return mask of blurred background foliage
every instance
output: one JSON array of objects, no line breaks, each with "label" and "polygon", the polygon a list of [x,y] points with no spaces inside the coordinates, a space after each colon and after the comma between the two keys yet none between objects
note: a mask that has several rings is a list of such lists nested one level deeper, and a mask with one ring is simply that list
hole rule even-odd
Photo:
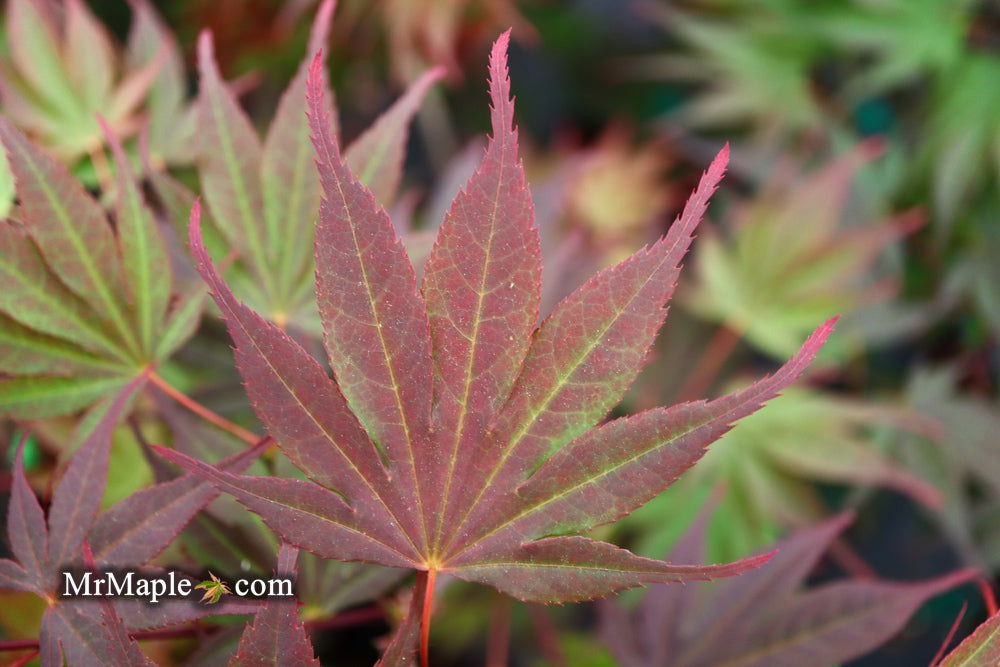
[{"label": "blurred background foliage", "polygon": [[[429,66],[444,65],[445,83],[430,90],[414,120],[401,187],[388,205],[415,261],[421,261],[444,208],[477,163],[487,122],[482,71],[488,44],[504,27],[514,27],[511,74],[545,259],[544,312],[589,276],[663,233],[712,154],[727,140],[733,146],[733,165],[700,233],[663,333],[645,371],[617,413],[721,394],[785,359],[817,322],[839,312],[844,316],[836,336],[806,380],[728,434],[670,491],[615,527],[618,540],[645,555],[659,557],[673,547],[710,496],[719,502],[703,533],[710,561],[742,557],[846,508],[858,519],[829,548],[827,570],[900,579],[928,578],[967,563],[984,568],[994,586],[1000,566],[1000,52],[1000,1],[975,0],[340,0],[327,47],[344,140],[354,139]],[[109,164],[93,113],[106,117],[163,200],[162,179],[198,191],[197,150],[189,105],[195,93],[194,42],[201,27],[212,28],[219,68],[260,132],[265,131],[306,47],[314,0],[138,0],[67,4],[79,17],[13,16],[38,4],[8,2],[0,71],[2,110],[94,188]],[[588,606],[542,610],[500,599],[488,590],[447,584],[433,636],[441,664],[475,664],[508,650],[513,665],[612,665],[616,660],[594,637],[595,611]],[[270,570],[274,538],[245,511],[222,497],[195,521],[165,558],[223,569]],[[172,384],[232,420],[254,426],[218,317],[208,313],[195,337],[160,371]],[[322,618],[376,598],[389,619],[403,607],[391,573],[327,564],[303,555],[305,617]],[[927,664],[965,600],[969,603],[960,638],[986,616],[981,598],[954,593],[926,605],[902,634],[855,665]],[[216,460],[239,448],[156,395],[140,400],[135,411],[147,439],[190,447],[201,459]],[[6,423],[10,443],[25,425],[34,433],[26,458],[35,490],[45,491],[81,426],[77,415]],[[123,424],[115,439],[108,504],[159,477],[132,428]],[[384,620],[360,633],[331,626],[316,644],[321,654],[372,658]],[[0,632],[11,637],[31,636],[40,611],[16,594],[0,592],[1,615]],[[239,632],[200,649],[189,664],[211,664]],[[68,23],[81,25],[102,47],[84,52]],[[13,186],[0,170],[0,197],[5,215],[13,202]],[[279,456],[255,466],[286,476],[294,469]],[[292,333],[308,343],[315,333],[292,323]],[[184,654],[185,647],[169,645],[161,656]],[[12,22],[35,27],[12,32]]]}]

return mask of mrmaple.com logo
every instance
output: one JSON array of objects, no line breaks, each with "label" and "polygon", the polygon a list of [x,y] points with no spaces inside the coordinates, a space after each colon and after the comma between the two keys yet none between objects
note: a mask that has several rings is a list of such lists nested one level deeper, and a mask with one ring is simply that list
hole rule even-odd
[{"label": "mrmaple.com logo", "polygon": [[59,596],[63,598],[133,598],[142,599],[153,605],[164,599],[177,599],[192,598],[200,594],[200,601],[210,604],[216,603],[225,595],[234,595],[245,598],[294,597],[292,578],[238,578],[231,587],[228,583],[210,572],[210,578],[199,583],[185,575],[174,572],[152,574],[129,570],[101,572],[87,571],[63,571]]}]

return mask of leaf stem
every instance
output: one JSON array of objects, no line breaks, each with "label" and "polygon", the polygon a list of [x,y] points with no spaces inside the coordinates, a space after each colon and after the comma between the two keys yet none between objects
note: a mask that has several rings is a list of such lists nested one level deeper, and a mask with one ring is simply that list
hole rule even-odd
[{"label": "leaf stem", "polygon": [[40,651],[36,649],[22,657],[11,664],[11,667],[21,667],[29,662],[39,655]]},{"label": "leaf stem", "polygon": [[500,594],[495,594],[491,612],[491,621],[487,640],[486,659],[486,667],[505,667],[508,663],[511,626],[511,599]]},{"label": "leaf stem", "polygon": [[528,603],[526,606],[539,647],[549,663],[552,667],[567,667],[567,661],[559,642],[559,634],[547,608],[540,604]]},{"label": "leaf stem", "polygon": [[988,615],[992,616],[998,613],[998,605],[996,597],[987,579],[981,576],[977,581],[977,585],[984,600],[987,610]]},{"label": "leaf stem", "polygon": [[420,657],[421,667],[429,667],[429,638],[431,623],[431,617],[433,605],[433,596],[436,580],[437,570],[432,568],[426,571],[417,571],[417,587],[423,587],[424,595],[421,619]]},{"label": "leaf stem", "polygon": [[741,337],[737,331],[723,323],[716,332],[703,351],[694,368],[678,391],[678,402],[694,400],[702,397],[704,393],[716,379],[724,364],[730,357]]},{"label": "leaf stem", "polygon": [[149,374],[150,382],[180,404],[219,428],[228,432],[251,445],[255,445],[260,441],[261,437],[214,412],[209,409],[167,383],[161,376],[152,370]]}]

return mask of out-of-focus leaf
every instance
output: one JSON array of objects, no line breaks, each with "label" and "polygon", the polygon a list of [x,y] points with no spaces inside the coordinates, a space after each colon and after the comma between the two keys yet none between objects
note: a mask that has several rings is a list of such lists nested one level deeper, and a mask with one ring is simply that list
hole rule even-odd
[{"label": "out-of-focus leaf", "polygon": [[943,223],[952,223],[962,207],[985,189],[994,189],[1000,174],[1000,121],[995,112],[1000,99],[995,82],[1000,71],[1000,57],[989,53],[976,54],[966,57],[937,82],[935,94],[936,103],[930,113],[920,156],[921,164],[929,173],[936,210]]},{"label": "out-of-focus leaf", "polygon": [[[694,498],[702,497],[707,489],[723,487],[726,491],[709,525],[707,537],[709,559],[727,560],[745,556],[769,543],[788,528],[812,523],[822,516],[822,504],[811,483],[819,482],[858,485],[877,485],[895,489],[928,506],[938,506],[942,500],[938,490],[883,453],[874,440],[874,431],[885,427],[904,433],[933,431],[935,423],[913,412],[840,398],[814,390],[793,387],[769,404],[768,409],[743,419],[739,428],[721,438],[695,467],[671,489],[627,519],[624,527],[642,528],[642,533],[654,539],[663,516],[689,516]],[[647,553],[651,544],[640,543],[639,550]]]},{"label": "out-of-focus leaf", "polygon": [[[140,600],[125,599],[106,603],[113,609],[106,609],[100,618],[94,616],[93,609],[75,598],[61,598],[62,570],[97,561],[85,540],[97,521],[96,535],[101,544],[97,559],[138,567],[144,565],[142,558],[155,556],[177,534],[197,508],[184,512],[156,513],[164,507],[151,507],[150,498],[162,499],[164,489],[177,491],[169,482],[124,500],[103,518],[98,509],[105,491],[112,432],[133,397],[147,380],[143,374],[116,395],[71,459],[53,494],[46,518],[26,483],[20,453],[15,463],[13,498],[8,517],[8,529],[17,562],[0,558],[0,587],[31,591],[46,600],[39,641],[43,667],[62,665],[64,658],[71,665],[104,664],[112,655],[128,659],[127,663],[116,659],[115,664],[146,664],[120,624],[122,617],[130,630],[146,629],[200,618],[208,614],[246,613],[257,608],[253,601],[240,601],[208,608],[185,601],[161,601],[155,608]],[[199,502],[205,503],[219,492],[188,476],[179,480],[204,491]],[[230,463],[239,469],[262,449],[262,445]],[[180,498],[190,506],[191,498]]]},{"label": "out-of-focus leaf", "polygon": [[175,38],[148,0],[129,0],[134,13],[125,56],[127,65],[136,68],[155,59],[161,65],[146,95],[148,114],[147,137],[155,166],[191,164],[197,151],[195,141],[197,113],[195,105],[188,102],[184,59]]},{"label": "out-of-focus leaf", "polygon": [[372,12],[378,12],[378,22],[384,31],[393,74],[397,81],[407,84],[415,79],[430,65],[445,65],[452,76],[460,76],[461,70],[457,59],[459,47],[471,36],[476,36],[482,45],[496,31],[512,26],[516,37],[529,39],[535,35],[534,27],[519,13],[515,2],[508,0],[438,0],[418,6],[405,0],[389,0],[374,7],[362,0],[344,0],[346,20],[353,25],[369,26],[373,24]]},{"label": "out-of-focus leaf", "polygon": [[913,82],[923,75],[948,71],[962,57],[971,14],[962,6],[972,4],[963,0],[942,3],[935,0],[888,0],[876,3],[855,0],[833,10],[817,12],[812,21],[814,30],[848,53],[864,55],[872,64],[861,71],[851,85],[857,93],[879,92]]},{"label": "out-of-focus leaf", "polygon": [[[118,137],[129,137],[138,130],[146,96],[152,89],[167,58],[177,59],[176,48],[165,34],[139,38],[147,47],[142,54],[125,60],[105,28],[101,25],[83,0],[61,0],[52,3],[33,0],[13,0],[7,4],[6,28],[11,58],[0,63],[0,91],[3,113],[18,126],[68,164],[73,164],[83,154],[101,149],[104,143],[95,115],[102,115]],[[134,20],[133,30],[146,32],[143,26],[148,20],[149,8],[143,5]]]},{"label": "out-of-focus leaf", "polygon": [[705,83],[701,93],[678,111],[675,118],[688,125],[700,128],[750,123],[756,126],[777,124],[791,131],[817,127],[823,121],[823,113],[812,91],[810,69],[823,53],[822,46],[806,32],[806,18],[797,7],[767,8],[764,2],[738,8],[736,21],[713,20],[679,12],[665,13],[663,21],[668,30],[686,43],[694,53],[651,56],[633,60],[626,66],[631,76],[638,78],[679,79]]},{"label": "out-of-focus leaf", "polygon": [[[696,258],[697,282],[686,302],[699,315],[732,327],[760,349],[779,358],[788,355],[815,320],[837,313],[848,313],[846,342],[851,340],[850,314],[865,305],[882,301],[891,295],[892,282],[873,280],[871,267],[890,244],[920,226],[922,218],[915,210],[876,224],[848,227],[843,224],[851,186],[861,166],[879,151],[877,144],[866,143],[797,181],[771,180],[771,188],[738,208],[733,214],[726,239],[712,233],[699,240]],[[843,357],[848,349],[839,348],[831,353]]]},{"label": "out-of-focus leaf", "polygon": [[[848,522],[844,516],[801,531],[777,545],[777,555],[759,569],[730,580],[703,584],[700,590],[661,586],[652,587],[636,612],[630,612],[614,601],[602,601],[602,635],[625,667],[687,667],[717,665],[759,666],[840,663],[864,655],[895,635],[926,600],[976,577],[976,570],[962,570],[930,580],[912,583],[854,580],[834,582],[803,590],[803,583],[827,547]],[[697,527],[690,539],[700,542],[703,537]],[[673,557],[683,561],[682,553]]]},{"label": "out-of-focus leaf", "polygon": [[[936,438],[920,437],[916,434],[907,435],[896,450],[898,458],[909,468],[942,490],[945,506],[935,516],[944,526],[970,563],[1000,564],[1000,554],[991,552],[988,546],[997,525],[990,512],[992,506],[1000,501],[1000,443],[997,439],[1000,423],[996,402],[985,398],[960,391],[957,386],[959,375],[954,367],[918,368],[909,379],[905,395],[907,404],[920,413],[940,422],[944,430]],[[966,491],[970,481],[981,488],[981,493],[971,495]]]},{"label": "out-of-focus leaf", "polygon": [[408,127],[430,87],[445,74],[443,68],[434,68],[423,74],[408,89],[405,94],[366,131],[355,140],[345,152],[345,160],[360,181],[366,185],[384,206],[394,201],[401,176],[407,141],[409,135]]},{"label": "out-of-focus leaf", "polygon": [[[237,250],[239,261],[229,275],[237,294],[275,323],[319,335],[314,289],[312,251],[320,193],[305,113],[305,86],[309,61],[327,40],[334,2],[326,0],[317,12],[305,60],[285,92],[263,143],[215,66],[210,34],[203,34],[199,42],[199,66],[202,87],[199,126],[201,149],[199,163],[202,188],[215,226],[226,241],[225,248]],[[384,205],[391,204],[400,176],[409,122],[430,85],[441,76],[437,69],[427,73],[347,151],[362,169],[366,183],[378,187]],[[336,131],[332,93],[324,87],[324,104],[332,131]],[[163,182],[157,190],[172,189]],[[176,199],[177,191],[166,193]],[[250,277],[242,280],[241,271]]]},{"label": "out-of-focus leaf", "polygon": [[21,204],[18,221],[0,221],[0,364],[0,412],[6,416],[28,418],[66,414],[88,406],[122,388],[148,366],[162,361],[182,343],[197,323],[201,308],[184,300],[170,307],[173,282],[162,238],[117,138],[105,127],[118,164],[117,205],[114,226],[100,206],[64,168],[26,138],[7,119],[0,119],[0,132],[16,182]]}]

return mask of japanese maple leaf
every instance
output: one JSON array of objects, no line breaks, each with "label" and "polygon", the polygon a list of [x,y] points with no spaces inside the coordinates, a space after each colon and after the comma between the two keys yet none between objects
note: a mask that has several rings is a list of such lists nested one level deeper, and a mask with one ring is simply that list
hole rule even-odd
[{"label": "japanese maple leaf", "polygon": [[[930,598],[976,577],[976,569],[965,569],[917,583],[858,579],[833,582],[802,590],[804,582],[830,544],[851,520],[847,514],[798,532],[776,545],[778,555],[759,568],[738,578],[695,587],[652,587],[633,614],[613,601],[601,602],[601,635],[623,667],[706,667],[718,665],[771,667],[777,665],[826,665],[842,663],[870,652],[895,635],[918,608]],[[705,520],[700,520],[675,548],[671,557],[681,562],[700,561],[705,541]]]},{"label": "japanese maple leaf", "polygon": [[[317,11],[309,41],[309,52],[282,96],[263,140],[221,76],[215,61],[212,34],[205,30],[198,40],[198,65],[201,89],[198,105],[199,177],[212,224],[206,226],[206,246],[219,258],[234,250],[240,261],[227,274],[235,292],[264,315],[280,325],[319,334],[322,328],[316,317],[311,251],[320,197],[320,186],[310,142],[305,93],[311,55],[326,43],[336,2],[325,0]],[[388,205],[394,198],[401,179],[409,123],[432,84],[443,75],[443,70],[435,67],[422,75],[374,124],[352,142],[346,153],[347,161],[380,202]],[[158,174],[151,179],[157,191],[184,224],[193,198],[166,174]],[[337,111],[332,90],[324,90],[323,103],[335,132]]]},{"label": "japanese maple leaf", "polygon": [[[324,99],[321,61],[317,56],[309,75],[310,122],[323,194],[315,247],[317,301],[334,379],[288,335],[236,300],[211,263],[200,236],[198,207],[193,208],[190,235],[193,255],[230,329],[238,366],[256,411],[284,452],[310,480],[250,477],[224,472],[168,449],[161,454],[210,480],[258,514],[286,542],[325,557],[418,570],[419,591],[431,590],[439,572],[490,585],[518,599],[552,603],[585,600],[643,584],[733,575],[766,561],[766,555],[726,565],[681,566],[637,556],[621,548],[578,535],[598,525],[616,521],[663,490],[739,418],[755,411],[801,373],[831,331],[833,320],[821,326],[783,368],[747,389],[722,398],[657,409],[598,425],[634,380],[662,321],[693,231],[726,167],[727,149],[718,155],[666,237],[596,276],[562,302],[536,329],[541,269],[538,234],[517,146],[507,74],[505,33],[494,46],[490,62],[493,133],[481,165],[455,199],[440,228],[418,290],[414,270],[388,216],[349,170],[332,133]],[[402,634],[413,631],[412,615]]]},{"label": "japanese maple leaf", "polygon": [[118,138],[108,125],[100,122],[115,159],[117,178],[113,216],[108,216],[100,204],[65,168],[13,126],[10,120],[0,117],[0,138],[16,182],[20,205],[10,220],[0,220],[0,378],[0,412],[4,417],[30,419],[71,413],[96,403],[98,411],[105,409],[114,395],[150,367],[165,361],[195,332],[205,299],[203,291],[176,296],[166,243]]},{"label": "japanese maple leaf", "polygon": [[[298,614],[296,598],[277,597],[266,601],[242,634],[238,649],[229,663],[229,667],[251,667],[269,665],[294,665],[318,667],[319,662],[316,658],[306,630]],[[300,551],[283,542],[278,552],[276,574],[295,580],[297,574],[296,563]]]},{"label": "japanese maple leaf", "polygon": [[[152,606],[139,599],[117,599],[108,603],[98,618],[88,601],[61,597],[63,571],[83,564],[107,568],[140,567],[163,551],[195,514],[218,495],[219,489],[190,474],[140,490],[98,514],[106,483],[112,431],[132,397],[146,381],[141,375],[117,395],[72,458],[54,491],[47,515],[30,489],[24,471],[22,446],[15,459],[6,534],[15,560],[0,559],[0,588],[26,591],[41,597],[48,604],[42,617],[39,641],[42,666],[62,665],[64,657],[69,665],[134,664],[107,657],[127,655],[146,665],[125,629],[141,630],[194,620],[209,614],[246,613],[256,609],[249,601],[230,602],[208,608],[187,603],[165,602]],[[268,446],[268,439],[219,463],[220,469],[242,471]],[[158,575],[164,571],[148,568]]]},{"label": "japanese maple leaf", "polygon": [[[6,7],[6,53],[0,60],[0,94],[4,114],[69,165],[86,153],[102,149],[104,137],[94,115],[101,114],[120,137],[132,136],[139,128],[146,110],[154,116],[152,136],[158,147],[163,124],[178,125],[183,95],[182,57],[173,39],[165,29],[150,30],[161,23],[145,0],[132,2],[135,12],[126,54],[82,0],[60,0],[51,3],[34,0],[11,0]],[[163,93],[166,86],[174,87],[174,98],[167,106]]]}]

